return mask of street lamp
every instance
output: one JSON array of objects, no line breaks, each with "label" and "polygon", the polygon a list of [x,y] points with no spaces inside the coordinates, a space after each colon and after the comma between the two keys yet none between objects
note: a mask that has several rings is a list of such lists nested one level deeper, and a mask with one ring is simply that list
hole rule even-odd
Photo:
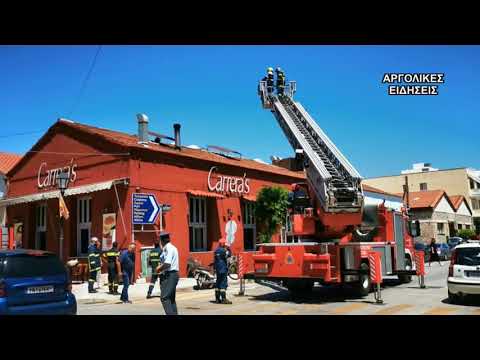
[{"label": "street lamp", "polygon": [[[67,188],[69,183],[70,178],[69,173],[65,172],[62,172],[58,174],[57,179],[57,186],[60,191],[61,195],[62,199]],[[63,252],[64,234],[64,230],[63,228],[64,224],[64,220],[63,216],[60,216],[60,234],[59,245],[60,249],[59,254],[60,259],[63,261]]]}]

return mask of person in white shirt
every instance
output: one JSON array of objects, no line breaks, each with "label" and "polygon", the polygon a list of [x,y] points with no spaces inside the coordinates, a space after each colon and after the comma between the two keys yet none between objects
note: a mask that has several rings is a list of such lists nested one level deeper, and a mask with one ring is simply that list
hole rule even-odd
[{"label": "person in white shirt", "polygon": [[157,272],[160,273],[161,301],[166,315],[178,315],[178,313],[175,299],[176,289],[179,279],[179,261],[178,250],[174,245],[170,243],[170,233],[160,233],[160,240],[162,247],[161,263],[157,268]]}]

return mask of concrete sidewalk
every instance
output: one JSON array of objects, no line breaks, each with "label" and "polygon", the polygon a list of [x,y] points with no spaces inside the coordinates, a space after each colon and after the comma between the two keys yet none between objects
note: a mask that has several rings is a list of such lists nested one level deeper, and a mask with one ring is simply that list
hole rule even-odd
[{"label": "concrete sidewalk", "polygon": [[[108,285],[106,284],[97,290],[97,293],[88,294],[88,281],[81,284],[72,284],[72,291],[76,298],[81,303],[94,303],[117,302],[119,301],[119,295],[112,295],[108,294]],[[145,282],[145,279],[139,279],[135,285],[130,285],[129,290],[129,299],[133,301],[140,299],[145,299],[150,284]],[[196,284],[196,280],[192,278],[180,278],[177,287],[177,292],[193,291]],[[157,282],[153,291],[152,296],[160,296],[160,287],[159,282]],[[121,293],[124,285],[119,285],[118,291]]]}]

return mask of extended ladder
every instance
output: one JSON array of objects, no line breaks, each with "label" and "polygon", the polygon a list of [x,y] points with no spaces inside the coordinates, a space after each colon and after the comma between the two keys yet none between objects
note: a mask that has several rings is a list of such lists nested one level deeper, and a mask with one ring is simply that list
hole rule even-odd
[{"label": "extended ladder", "polygon": [[267,92],[266,81],[261,81],[258,89],[264,108],[271,109],[287,138],[294,149],[302,150],[307,162],[306,171],[308,180],[313,189],[325,212],[360,212],[363,204],[363,196],[361,186],[361,176],[317,124],[300,103],[293,100],[293,95],[296,90],[296,82],[289,82],[286,87],[284,95],[278,95]]}]

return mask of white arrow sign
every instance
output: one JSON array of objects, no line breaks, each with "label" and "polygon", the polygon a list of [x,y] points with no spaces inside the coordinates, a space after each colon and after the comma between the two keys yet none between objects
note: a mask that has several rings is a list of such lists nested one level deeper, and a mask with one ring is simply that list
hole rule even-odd
[{"label": "white arrow sign", "polygon": [[149,219],[149,222],[153,222],[153,221],[157,215],[159,211],[159,207],[157,205],[154,197],[150,195],[149,198],[150,201],[152,205],[154,210],[153,211]]}]

